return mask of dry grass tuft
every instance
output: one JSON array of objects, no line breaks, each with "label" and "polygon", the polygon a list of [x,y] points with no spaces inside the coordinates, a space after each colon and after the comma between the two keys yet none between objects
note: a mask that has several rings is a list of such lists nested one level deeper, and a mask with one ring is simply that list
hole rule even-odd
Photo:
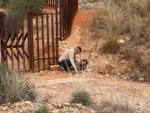
[{"label": "dry grass tuft", "polygon": [[106,38],[106,43],[104,43],[102,48],[103,52],[108,53],[117,53],[119,51],[120,47],[120,45],[115,37],[110,37]]},{"label": "dry grass tuft", "polygon": [[6,67],[4,65],[0,67],[0,87],[1,85],[0,90],[0,104],[11,102],[11,103],[23,100],[34,100],[35,98],[35,92],[34,85],[27,79],[29,78],[25,78],[22,74],[21,76],[20,74],[16,72],[12,72],[8,71]]},{"label": "dry grass tuft", "polygon": [[[143,0],[145,1],[137,0],[133,0],[135,1],[129,0],[109,0],[107,1],[101,1],[100,4],[95,12],[92,26],[94,30],[94,33],[92,34],[97,34],[93,37],[99,37],[103,35],[104,36],[109,34],[115,36],[113,35],[120,37],[118,36],[126,35],[128,34],[132,39],[134,41],[138,44],[141,44],[141,39],[144,39],[145,41],[149,40],[150,34],[150,20],[149,22],[150,16],[149,17],[150,11],[150,0]],[[102,35],[98,35],[98,34],[101,34]],[[144,44],[143,42],[142,44]]]}]

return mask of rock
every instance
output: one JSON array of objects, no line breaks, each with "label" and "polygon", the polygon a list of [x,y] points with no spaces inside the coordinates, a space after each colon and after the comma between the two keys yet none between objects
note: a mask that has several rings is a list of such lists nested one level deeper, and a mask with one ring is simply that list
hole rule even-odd
[{"label": "rock", "polygon": [[2,107],[1,110],[3,111],[7,111],[8,110],[8,106],[4,106],[6,107]]},{"label": "rock", "polygon": [[143,77],[139,77],[138,80],[142,82],[143,80],[144,82],[144,78]]},{"label": "rock", "polygon": [[54,105],[53,104],[53,108],[60,109],[61,107],[62,106]]},{"label": "rock", "polygon": [[115,68],[115,66],[111,64],[106,64],[106,68],[111,71]]},{"label": "rock", "polygon": [[9,108],[14,109],[15,107],[15,105],[13,104],[9,106],[11,107]]},{"label": "rock", "polygon": [[111,111],[110,107],[105,107],[103,110],[103,112],[108,112],[109,113]]},{"label": "rock", "polygon": [[10,106],[11,105],[10,101],[8,104],[7,102],[7,106]]},{"label": "rock", "polygon": [[27,105],[31,105],[30,106],[32,105],[30,101],[25,101],[26,106]]},{"label": "rock", "polygon": [[61,67],[58,65],[51,65],[51,70],[54,71],[62,71]]},{"label": "rock", "polygon": [[118,43],[122,44],[126,42],[125,41],[121,39],[120,40],[119,38]]},{"label": "rock", "polygon": [[100,68],[98,71],[98,73],[105,74],[109,73],[108,72],[105,68]]},{"label": "rock", "polygon": [[128,60],[122,59],[120,62],[120,64],[125,64],[127,61]]},{"label": "rock", "polygon": [[15,105],[17,108],[22,106],[26,106],[26,104],[22,103],[18,102],[20,103],[16,103]]},{"label": "rock", "polygon": [[130,41],[132,39],[129,37],[125,37],[126,42],[127,41]]},{"label": "rock", "polygon": [[96,57],[100,56],[98,54],[93,52],[93,53],[90,54],[95,57]]},{"label": "rock", "polygon": [[82,107],[82,104],[76,103],[78,104],[74,104],[77,105],[75,106]]},{"label": "rock", "polygon": [[91,69],[86,69],[86,72],[91,72]]}]

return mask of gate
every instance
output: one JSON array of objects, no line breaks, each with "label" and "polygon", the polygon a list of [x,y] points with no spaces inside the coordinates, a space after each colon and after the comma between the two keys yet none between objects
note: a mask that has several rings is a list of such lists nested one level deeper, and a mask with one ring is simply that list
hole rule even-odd
[{"label": "gate", "polygon": [[[2,61],[6,63],[6,64],[10,70],[26,71],[29,70],[29,51],[28,53],[29,49],[28,48],[30,47],[28,35],[27,28],[27,21],[26,19],[25,21],[23,16],[18,16],[17,14],[13,15],[14,14],[7,15],[3,13],[0,13],[0,25],[1,31],[0,29],[1,43],[2,47],[1,48],[2,52],[1,52],[2,57]],[[21,19],[20,20],[20,21],[17,20]]]},{"label": "gate", "polygon": [[58,64],[59,51],[59,41],[62,41],[68,38],[68,37],[71,33],[71,29],[73,20],[76,13],[78,9],[78,0],[72,0],[74,1],[66,0],[44,0],[44,1],[48,6],[53,8],[55,9],[53,13],[43,13],[29,12],[27,16],[26,17],[28,18],[24,18],[23,15],[19,16],[17,14],[13,15],[14,14],[7,15],[3,13],[0,13],[0,34],[1,44],[0,42],[1,49],[0,56],[3,62],[7,65],[10,70],[27,71],[33,71],[31,72],[45,70],[50,70],[50,66]]},{"label": "gate", "polygon": [[31,58],[31,62],[34,62],[30,64],[33,72],[36,71],[44,70],[49,69],[50,71],[50,65],[54,65],[57,64],[58,58],[58,42],[57,27],[57,23],[56,14],[54,13],[32,13],[32,12],[28,14],[29,20],[29,34],[30,34],[29,38],[31,39],[32,44],[31,46],[32,50],[30,50]]}]

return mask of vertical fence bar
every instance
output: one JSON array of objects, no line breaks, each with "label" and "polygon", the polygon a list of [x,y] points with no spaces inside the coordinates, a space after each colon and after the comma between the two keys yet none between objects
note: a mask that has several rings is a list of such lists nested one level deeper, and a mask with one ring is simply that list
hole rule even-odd
[{"label": "vertical fence bar", "polygon": [[2,42],[1,44],[2,38],[2,33],[3,35],[2,30],[2,26],[3,20],[2,22],[3,14],[4,13],[0,12],[0,66],[2,63]]},{"label": "vertical fence bar", "polygon": [[29,25],[28,26],[29,30],[28,28],[29,36],[29,57],[30,69],[33,73],[34,71],[34,48],[33,43],[34,45],[33,40],[33,16],[32,12],[29,12],[28,15],[28,23]]},{"label": "vertical fence bar", "polygon": [[17,56],[18,60],[17,58],[18,66],[18,72],[20,70],[19,57],[19,45],[18,32],[18,15],[16,13],[16,29],[17,41]]},{"label": "vertical fence bar", "polygon": [[25,73],[25,49],[24,44],[25,40],[24,33],[24,18],[22,14],[22,35],[23,43],[22,41],[23,46],[22,44],[23,48],[22,46],[23,52],[23,67]]},{"label": "vertical fence bar", "polygon": [[0,12],[0,64],[5,61],[5,51],[4,53],[5,49],[5,43],[4,38],[5,40],[4,36],[5,38],[5,29],[4,20],[5,14],[2,12]]},{"label": "vertical fence bar", "polygon": [[50,15],[46,14],[47,26],[47,41],[48,53],[48,67],[50,71],[50,52],[49,39],[49,16]]},{"label": "vertical fence bar", "polygon": [[62,11],[61,7],[62,9],[61,4],[61,0],[59,0],[59,4],[60,16],[60,39],[62,42],[62,31],[61,33],[62,27],[61,29],[62,25],[61,26],[62,22],[61,19],[62,21],[61,15],[62,17]]},{"label": "vertical fence bar", "polygon": [[66,35],[67,33],[67,19],[66,15],[67,17],[66,6],[66,0],[64,0],[64,8],[65,6],[64,10],[65,14],[64,13],[65,17],[65,39],[67,39]]},{"label": "vertical fence bar", "polygon": [[[4,24],[5,28],[5,40],[7,40],[7,33],[6,20],[6,14],[4,18],[4,22],[5,26]],[[7,51],[7,41],[5,44],[5,48],[6,60],[6,65],[8,66]]]},{"label": "vertical fence bar", "polygon": [[11,58],[12,62],[12,72],[14,69],[14,61],[13,54],[14,56],[13,45],[13,31],[12,18],[12,14],[10,14],[10,24],[11,36],[11,56],[12,60]]},{"label": "vertical fence bar", "polygon": [[37,55],[38,59],[38,70],[40,73],[40,67],[39,54],[39,32],[38,28],[39,30],[38,23],[38,15],[36,15],[36,22],[37,34],[37,51],[38,57]]},{"label": "vertical fence bar", "polygon": [[43,68],[45,71],[45,56],[44,43],[44,30],[43,17],[43,13],[41,17],[42,17],[42,21],[41,19],[42,23],[42,43],[43,55]]},{"label": "vertical fence bar", "polygon": [[52,31],[52,45],[53,57],[53,66],[55,63],[55,59],[54,56],[55,58],[54,49],[55,51],[54,46],[54,32],[53,19],[53,12],[51,15],[51,19]]},{"label": "vertical fence bar", "polygon": [[62,23],[63,29],[62,27],[63,31],[63,41],[65,38],[64,39],[65,32],[64,28],[65,24],[64,15],[65,17],[64,12],[64,1],[62,1],[62,21],[63,25]]},{"label": "vertical fence bar", "polygon": [[57,11],[58,4],[58,0],[55,0],[56,4],[55,2],[56,12],[56,62],[58,65],[58,47],[59,49],[58,45],[59,47],[58,42],[58,9]]}]

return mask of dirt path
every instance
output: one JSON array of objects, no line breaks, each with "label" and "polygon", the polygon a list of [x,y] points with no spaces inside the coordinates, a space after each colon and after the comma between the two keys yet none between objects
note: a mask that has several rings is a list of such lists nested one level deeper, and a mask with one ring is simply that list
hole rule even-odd
[{"label": "dirt path", "polygon": [[64,73],[60,71],[61,72],[56,71],[58,72],[46,72],[48,73],[42,75],[38,73],[36,74],[32,74],[28,75],[35,84],[37,88],[37,92],[38,96],[37,97],[37,101],[45,100],[49,100],[52,103],[60,104],[61,103],[68,103],[71,99],[71,94],[76,91],[84,90],[90,93],[90,94],[92,98],[96,104],[100,104],[103,101],[110,101],[110,100],[116,103],[127,104],[138,109],[150,109],[148,106],[150,105],[150,88],[149,84],[144,84],[127,81],[120,80],[116,78],[111,78],[111,77],[93,73],[84,73],[80,75],[73,75]]},{"label": "dirt path", "polygon": [[[52,103],[65,103],[69,102],[71,98],[71,94],[76,91],[85,90],[90,93],[92,98],[95,103],[99,104],[103,101],[112,101],[116,103],[128,104],[129,105],[133,107],[136,107],[138,111],[142,111],[146,109],[145,113],[149,113],[150,107],[150,85],[148,84],[144,84],[133,82],[120,80],[116,78],[112,78],[107,75],[101,75],[97,73],[89,72],[85,72],[81,74],[77,75],[67,74],[61,71],[49,71],[45,73],[39,73],[29,74],[26,76],[31,78],[31,79],[35,84],[37,91],[37,101],[46,100]],[[60,43],[60,53],[61,53],[66,49],[74,47],[78,45],[79,45],[83,46],[86,51],[83,52],[84,56],[84,57],[88,57],[89,52],[86,52],[90,49],[85,48],[89,46],[84,46],[87,40],[84,42],[83,38],[86,39],[86,37],[83,37],[80,33],[80,29],[83,29],[82,25],[83,26],[85,22],[89,20],[92,16],[91,12],[85,11],[80,11],[82,12],[78,12],[74,20],[74,22],[72,30],[72,34],[69,39]]]}]

